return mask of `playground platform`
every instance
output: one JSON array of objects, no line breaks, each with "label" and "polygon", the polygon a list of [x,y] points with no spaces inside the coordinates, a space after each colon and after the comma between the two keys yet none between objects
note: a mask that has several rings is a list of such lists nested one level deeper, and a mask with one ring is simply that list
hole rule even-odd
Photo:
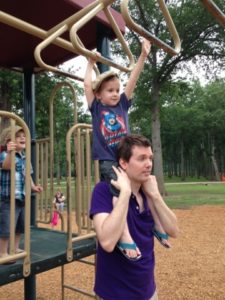
[{"label": "playground platform", "polygon": [[[30,276],[41,273],[68,263],[67,258],[66,248],[67,244],[67,235],[66,233],[48,229],[43,228],[31,227],[31,272]],[[0,286],[6,284],[22,279],[24,279],[23,272],[23,260],[18,260],[15,264],[7,265],[0,265]],[[78,260],[96,253],[96,242],[95,238],[89,238],[78,241],[73,244],[73,257],[72,261]]]}]

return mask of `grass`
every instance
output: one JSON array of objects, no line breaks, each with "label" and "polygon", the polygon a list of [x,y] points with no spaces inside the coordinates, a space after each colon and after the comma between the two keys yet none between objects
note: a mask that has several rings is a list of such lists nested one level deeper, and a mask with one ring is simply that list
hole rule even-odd
[{"label": "grass", "polygon": [[[192,206],[197,205],[225,205],[225,183],[218,182],[212,183],[210,182],[204,183],[197,181],[200,179],[193,178],[189,181],[181,182],[180,179],[175,180],[174,176],[174,182],[169,182],[165,178],[166,185],[165,183],[167,195],[164,199],[170,208],[177,208],[186,209]],[[62,180],[60,186],[55,185],[55,189],[60,188],[66,195],[66,182]],[[75,200],[74,189],[74,183],[72,186],[72,199]],[[201,178],[202,181],[205,182],[205,179]],[[73,209],[75,205],[73,200]]]},{"label": "grass", "polygon": [[169,207],[174,208],[187,208],[196,205],[225,205],[225,184],[217,183],[208,183],[204,184],[195,182],[194,184],[192,183],[166,184],[166,188],[167,194],[164,198]]}]

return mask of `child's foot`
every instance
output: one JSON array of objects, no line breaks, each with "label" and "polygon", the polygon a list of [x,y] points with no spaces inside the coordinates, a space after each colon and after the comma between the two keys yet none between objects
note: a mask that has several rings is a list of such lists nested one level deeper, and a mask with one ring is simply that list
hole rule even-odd
[{"label": "child's foot", "polygon": [[[3,265],[7,265],[16,263],[16,261],[15,260],[11,260],[9,261],[8,261],[4,263],[1,264]],[[5,258],[9,257],[9,254],[5,253],[6,254],[1,254],[0,256],[0,260],[1,258]]]},{"label": "child's foot", "polygon": [[137,260],[137,259],[141,258],[141,253],[135,242],[132,240],[131,236],[124,234],[121,238],[117,245],[117,246],[122,253],[129,259],[133,260]]},{"label": "child's foot", "polygon": [[15,252],[17,254],[23,253],[25,251],[23,249],[17,248]]},{"label": "child's foot", "polygon": [[167,235],[169,234],[163,233],[155,229],[153,229],[153,233],[154,235],[158,240],[161,244],[162,245],[166,248],[171,248],[171,245],[168,240],[169,236]]},{"label": "child's foot", "polygon": [[128,243],[118,242],[117,246],[118,248],[127,259],[132,260],[137,260],[141,258],[141,254],[136,244],[134,243]]}]

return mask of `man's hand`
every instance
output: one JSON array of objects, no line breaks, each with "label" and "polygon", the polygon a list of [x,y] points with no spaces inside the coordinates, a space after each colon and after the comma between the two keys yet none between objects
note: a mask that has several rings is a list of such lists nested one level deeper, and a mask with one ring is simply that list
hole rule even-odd
[{"label": "man's hand", "polygon": [[160,191],[159,193],[158,185],[156,179],[157,178],[153,175],[149,175],[148,180],[142,184],[143,191],[151,198],[156,198],[154,197],[160,196]]},{"label": "man's hand", "polygon": [[121,192],[122,191],[129,191],[131,194],[131,184],[130,180],[127,175],[125,171],[121,168],[120,167],[116,168],[117,167],[113,166],[112,167],[117,176],[117,180],[111,180],[112,185]]}]

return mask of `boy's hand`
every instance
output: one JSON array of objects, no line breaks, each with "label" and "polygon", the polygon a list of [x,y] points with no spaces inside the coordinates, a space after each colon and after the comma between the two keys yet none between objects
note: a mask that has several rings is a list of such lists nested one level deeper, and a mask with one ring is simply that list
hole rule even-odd
[{"label": "boy's hand", "polygon": [[144,38],[142,42],[142,53],[141,51],[142,55],[144,55],[146,58],[150,52],[151,48],[151,42],[148,40]]},{"label": "boy's hand", "polygon": [[101,55],[99,52],[96,51],[92,53],[95,55],[95,59],[94,60],[91,56],[89,59],[89,63],[91,64],[95,64],[98,60],[98,58],[102,56]]},{"label": "boy's hand", "polygon": [[36,185],[32,187],[32,191],[35,192],[39,193],[43,191],[43,190],[42,186],[38,185]]},{"label": "boy's hand", "polygon": [[15,151],[16,149],[16,145],[18,145],[14,142],[10,141],[7,143],[7,151],[8,153],[12,151]]}]

